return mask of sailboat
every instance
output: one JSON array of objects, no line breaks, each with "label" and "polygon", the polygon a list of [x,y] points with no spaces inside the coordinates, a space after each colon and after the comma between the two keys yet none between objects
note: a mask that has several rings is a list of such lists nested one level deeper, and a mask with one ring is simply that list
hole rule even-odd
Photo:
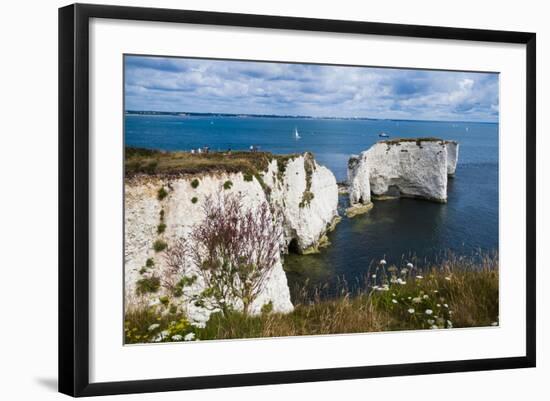
[{"label": "sailboat", "polygon": [[301,139],[301,137],[298,132],[297,128],[295,128],[295,139],[297,140]]}]

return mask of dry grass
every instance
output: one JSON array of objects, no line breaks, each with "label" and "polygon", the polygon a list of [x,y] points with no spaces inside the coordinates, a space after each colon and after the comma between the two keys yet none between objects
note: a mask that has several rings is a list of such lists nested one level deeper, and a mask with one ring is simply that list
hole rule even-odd
[{"label": "dry grass", "polygon": [[170,175],[208,173],[220,172],[233,173],[241,172],[255,175],[266,170],[270,161],[274,159],[287,160],[297,155],[286,155],[282,156],[274,155],[268,152],[248,152],[242,151],[198,153],[192,154],[188,152],[167,152],[138,148],[125,148],[125,173],[127,177],[139,174],[151,174]]},{"label": "dry grass", "polygon": [[[241,312],[233,312],[224,316],[219,313],[213,314],[204,329],[186,325],[182,336],[191,332],[199,339],[231,339],[351,333],[440,328],[441,329],[498,325],[499,305],[498,256],[483,256],[474,261],[470,259],[454,258],[422,271],[404,266],[374,266],[365,278],[369,291],[350,292],[343,283],[334,299],[322,299],[317,291],[304,287],[295,302],[295,310],[289,314],[269,313],[245,317]],[[140,334],[140,340],[126,338],[128,342],[150,342],[154,333],[149,333],[142,327],[158,320],[161,330],[172,321],[181,321],[181,314],[170,314],[157,305],[155,314],[150,309],[133,309],[126,315],[127,330]],[[174,341],[167,337],[163,341]]]}]

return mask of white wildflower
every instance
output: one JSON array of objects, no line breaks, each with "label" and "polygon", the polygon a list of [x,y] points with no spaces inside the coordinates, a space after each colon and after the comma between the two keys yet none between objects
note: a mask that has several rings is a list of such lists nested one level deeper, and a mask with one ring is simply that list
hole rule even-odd
[{"label": "white wildflower", "polygon": [[377,285],[373,285],[375,286],[372,286],[373,291],[374,290],[378,290],[380,287]]},{"label": "white wildflower", "polygon": [[408,262],[410,263],[407,263],[407,267],[409,268],[413,268],[414,267],[412,263]]},{"label": "white wildflower", "polygon": [[449,320],[446,321],[447,325],[448,328],[452,328],[453,326],[451,321]]},{"label": "white wildflower", "polygon": [[171,337],[172,340],[177,341],[181,341],[183,340],[183,336],[179,334],[176,334]]},{"label": "white wildflower", "polygon": [[419,275],[417,275],[416,278],[417,279],[421,280],[421,279],[425,278],[423,276]]},{"label": "white wildflower", "polygon": [[148,331],[153,331],[157,329],[159,326],[160,328],[160,324],[156,323],[153,324],[152,324],[148,327]]},{"label": "white wildflower", "polygon": [[446,308],[448,308],[448,304],[444,304],[442,305]]},{"label": "white wildflower", "polygon": [[195,334],[193,333],[188,333],[188,334],[184,336],[184,341],[191,341],[195,339]]},{"label": "white wildflower", "polygon": [[410,296],[406,298],[409,300],[411,300],[413,298]]},{"label": "white wildflower", "polygon": [[402,269],[401,271],[401,275],[402,274],[404,275],[408,273],[408,270],[406,269]]},{"label": "white wildflower", "polygon": [[451,281],[451,277],[450,276],[446,276],[445,279],[445,280],[450,281]]},{"label": "white wildflower", "polygon": [[378,276],[376,274],[372,274],[371,278],[372,277],[374,279]]},{"label": "white wildflower", "polygon": [[396,304],[399,302],[395,299],[392,299],[392,303]]},{"label": "white wildflower", "polygon": [[409,308],[408,311],[409,314],[412,314],[416,311],[412,308]]},{"label": "white wildflower", "polygon": [[433,293],[438,293],[438,290],[433,290]]},{"label": "white wildflower", "polygon": [[397,278],[397,283],[401,285],[406,285],[406,281],[405,281],[400,278],[398,280]]},{"label": "white wildflower", "polygon": [[430,309],[426,309],[425,312],[425,314],[430,315],[434,314],[432,313],[434,312]]},{"label": "white wildflower", "polygon": [[419,297],[416,297],[412,299],[412,302],[415,303],[421,303],[422,301],[423,300]]},{"label": "white wildflower", "polygon": [[427,320],[428,324],[433,325],[435,322],[435,320],[431,319],[429,319]]},{"label": "white wildflower", "polygon": [[385,259],[381,259],[379,263],[382,265],[386,265],[386,263],[387,263]]},{"label": "white wildflower", "polygon": [[435,305],[439,308],[440,306],[441,308],[441,304],[438,303],[438,304]]},{"label": "white wildflower", "polygon": [[195,321],[191,323],[191,325],[197,328],[204,328],[206,327],[206,323],[204,322],[199,321]]},{"label": "white wildflower", "polygon": [[429,328],[432,329],[438,329],[440,328],[436,325],[433,325]]},{"label": "white wildflower", "polygon": [[426,293],[424,296],[423,294],[423,299],[428,299],[429,297]]}]

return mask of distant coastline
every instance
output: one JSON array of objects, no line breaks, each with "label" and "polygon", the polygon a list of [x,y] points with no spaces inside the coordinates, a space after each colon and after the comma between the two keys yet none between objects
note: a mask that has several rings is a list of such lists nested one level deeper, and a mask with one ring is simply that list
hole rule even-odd
[{"label": "distant coastline", "polygon": [[169,116],[192,117],[213,117],[236,118],[269,118],[292,119],[332,120],[381,121],[410,122],[435,122],[458,123],[492,124],[499,124],[498,120],[494,122],[488,121],[469,121],[447,120],[400,119],[392,118],[351,117],[337,117],[333,116],[321,117],[302,115],[288,115],[266,114],[232,113],[191,112],[181,111],[174,112],[166,111],[140,110],[126,110],[124,115],[149,116]]}]

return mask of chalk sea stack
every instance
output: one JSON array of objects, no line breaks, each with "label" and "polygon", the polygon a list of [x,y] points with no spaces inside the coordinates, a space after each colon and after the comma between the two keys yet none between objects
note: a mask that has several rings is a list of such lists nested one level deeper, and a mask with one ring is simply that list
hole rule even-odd
[{"label": "chalk sea stack", "polygon": [[351,207],[348,211],[348,215],[356,213],[360,208],[365,209],[371,204],[371,200],[399,197],[406,197],[423,199],[443,203],[447,202],[447,185],[448,177],[455,175],[459,146],[457,142],[444,140],[436,138],[408,138],[380,141],[359,155],[352,155],[348,162],[348,176],[350,203]]}]

